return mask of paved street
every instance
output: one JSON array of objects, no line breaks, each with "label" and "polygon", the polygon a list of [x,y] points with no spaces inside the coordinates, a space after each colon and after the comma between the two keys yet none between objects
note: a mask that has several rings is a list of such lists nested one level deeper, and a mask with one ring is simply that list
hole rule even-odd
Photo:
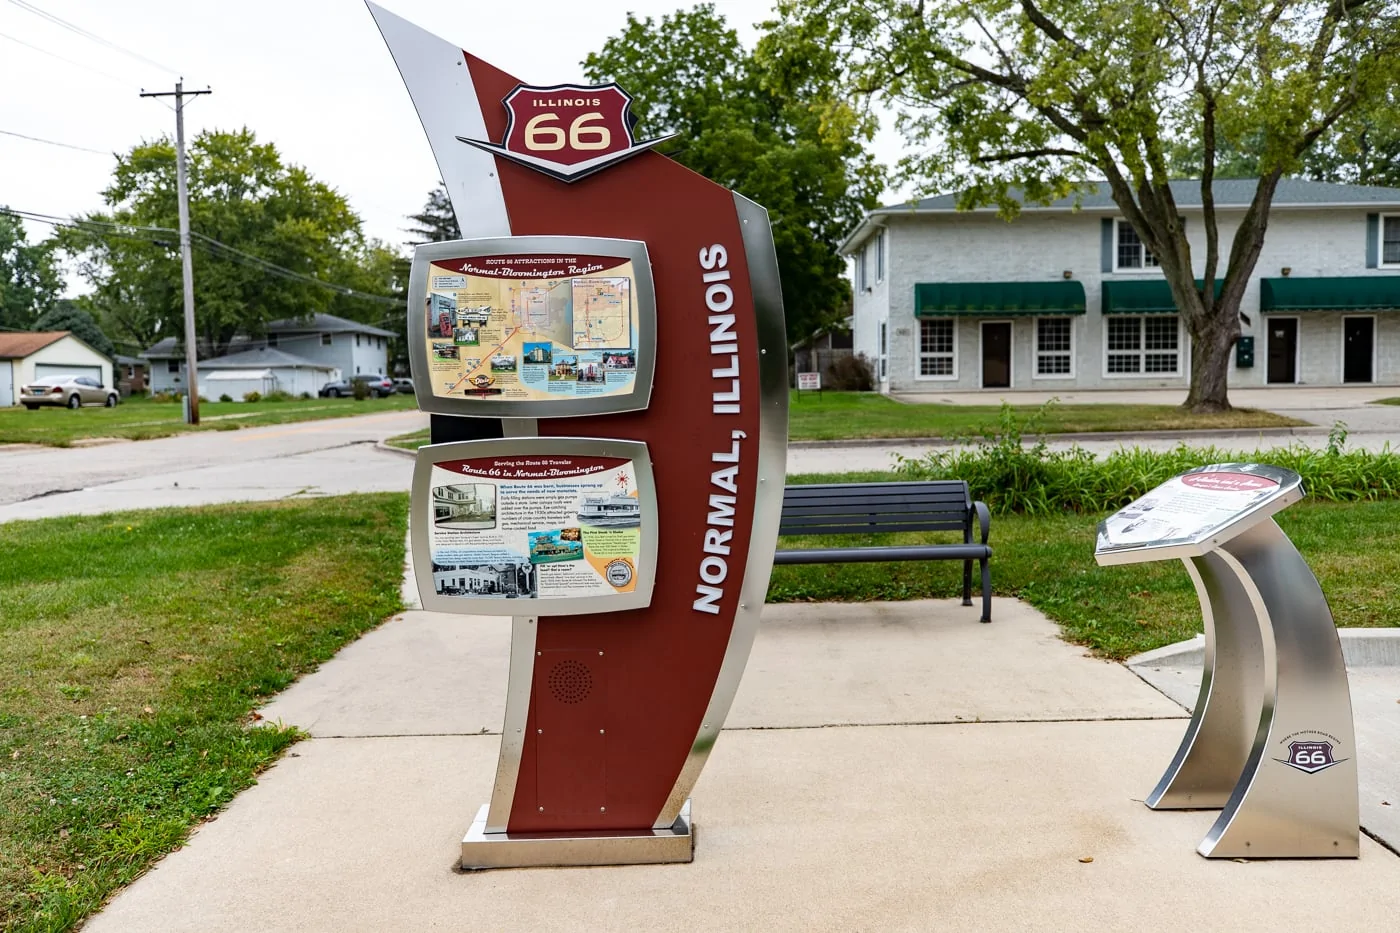
[{"label": "paved street", "polygon": [[[17,445],[0,447],[0,521],[126,509],[374,491],[407,491],[412,469],[411,458],[375,448],[377,441],[426,426],[427,416],[414,412],[395,412],[352,418],[307,422],[225,432],[203,432],[156,440],[67,449]],[[1240,406],[1261,406],[1313,423],[1313,427],[1230,432],[1175,432],[1162,434],[1082,436],[1054,441],[1051,448],[1063,449],[1075,444],[1101,454],[1125,445],[1167,450],[1182,442],[1245,451],[1292,444],[1324,447],[1330,427],[1339,420],[1347,425],[1349,447],[1379,450],[1388,445],[1400,450],[1400,406],[1366,404],[1400,389],[1373,388],[1349,389],[1236,390],[1231,397]],[[889,469],[895,456],[920,457],[935,445],[928,442],[884,440],[880,441],[793,444],[788,451],[788,474]],[[991,397],[973,392],[919,397],[917,401],[985,405]],[[1115,401],[1169,404],[1180,400],[1175,392],[1120,393]],[[1012,393],[1006,399],[1017,404],[1037,404],[1045,393]],[[1105,401],[1093,392],[1061,396],[1066,403]]]},{"label": "paved street", "polygon": [[115,510],[360,492],[408,490],[413,461],[375,448],[377,441],[427,426],[427,416],[417,412],[394,412],[357,417],[295,423],[234,431],[206,431],[153,440],[80,448],[2,446],[0,455],[0,521],[68,514],[90,514]]}]

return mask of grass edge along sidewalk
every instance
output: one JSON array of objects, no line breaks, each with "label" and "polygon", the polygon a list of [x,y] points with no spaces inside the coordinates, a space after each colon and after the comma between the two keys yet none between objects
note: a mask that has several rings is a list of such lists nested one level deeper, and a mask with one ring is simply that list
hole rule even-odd
[{"label": "grass edge along sidewalk", "polygon": [[129,400],[114,408],[85,408],[74,410],[57,407],[46,407],[31,411],[18,407],[0,409],[0,444],[37,444],[66,447],[96,438],[152,439],[197,431],[226,431],[244,428],[390,412],[417,410],[414,396],[397,394],[383,398],[355,399],[321,398],[250,402],[200,402],[201,424],[193,426],[183,423],[183,405],[144,399]]},{"label": "grass edge along sidewalk", "polygon": [[164,854],[180,846],[192,828],[222,808],[301,735],[291,728],[250,728],[250,711],[399,609],[407,497],[401,493],[109,514],[0,524],[0,746],[0,929],[10,931],[70,930]]},{"label": "grass edge along sidewalk", "polygon": [[[1125,404],[1061,404],[1053,401],[1042,405],[948,405],[899,402],[877,393],[837,392],[790,394],[789,441],[921,438],[961,438],[990,432],[1010,418],[1026,425],[1026,434],[1092,433],[1221,429],[1250,429],[1304,426],[1308,423],[1262,410],[1241,409],[1210,415],[1193,415],[1176,406]],[[389,445],[413,451],[429,441],[427,429],[388,439]]]}]

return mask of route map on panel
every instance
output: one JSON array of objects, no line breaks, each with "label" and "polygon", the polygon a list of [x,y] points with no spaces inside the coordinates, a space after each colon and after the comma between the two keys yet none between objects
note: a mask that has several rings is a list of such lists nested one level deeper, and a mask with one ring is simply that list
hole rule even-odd
[{"label": "route map on panel", "polygon": [[523,401],[629,395],[635,379],[639,312],[633,294],[634,270],[630,259],[599,256],[554,256],[530,254],[468,257],[433,261],[428,265],[426,360],[433,394],[440,397],[501,399]]}]

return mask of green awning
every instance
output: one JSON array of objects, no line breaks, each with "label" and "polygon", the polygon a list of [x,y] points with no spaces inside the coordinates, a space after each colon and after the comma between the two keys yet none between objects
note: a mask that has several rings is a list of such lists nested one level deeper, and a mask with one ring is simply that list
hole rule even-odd
[{"label": "green awning", "polygon": [[1351,277],[1261,278],[1260,310],[1264,312],[1277,311],[1309,311],[1383,309],[1400,309],[1400,275],[1372,275]]},{"label": "green awning", "polygon": [[954,315],[1078,315],[1086,313],[1086,301],[1083,285],[1078,281],[920,283],[915,285],[915,313],[918,318]]},{"label": "green awning", "polygon": [[[1151,278],[1143,280],[1115,280],[1102,282],[1102,314],[1112,314],[1175,314],[1178,310],[1166,279]],[[1218,297],[1223,288],[1223,281],[1216,278],[1215,290]],[[1196,283],[1198,288],[1203,286],[1205,280],[1197,278]]]}]

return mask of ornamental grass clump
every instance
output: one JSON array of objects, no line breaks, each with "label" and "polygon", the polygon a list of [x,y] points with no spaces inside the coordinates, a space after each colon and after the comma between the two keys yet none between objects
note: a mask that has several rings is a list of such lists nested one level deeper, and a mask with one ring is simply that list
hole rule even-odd
[{"label": "ornamental grass clump", "polygon": [[897,471],[910,479],[961,479],[968,482],[972,496],[985,502],[993,512],[1043,515],[1069,512],[1093,513],[1117,509],[1170,478],[1194,467],[1223,462],[1252,462],[1276,465],[1299,473],[1307,496],[1320,501],[1349,501],[1400,498],[1400,455],[1387,448],[1380,451],[1347,450],[1345,425],[1335,424],[1324,450],[1298,445],[1248,452],[1181,445],[1167,452],[1125,447],[1099,457],[1077,445],[1065,450],[1051,450],[1038,430],[1053,403],[1048,403],[1035,414],[1023,420],[1004,404],[995,428],[984,431],[968,446],[934,450],[918,458],[898,458]]}]

